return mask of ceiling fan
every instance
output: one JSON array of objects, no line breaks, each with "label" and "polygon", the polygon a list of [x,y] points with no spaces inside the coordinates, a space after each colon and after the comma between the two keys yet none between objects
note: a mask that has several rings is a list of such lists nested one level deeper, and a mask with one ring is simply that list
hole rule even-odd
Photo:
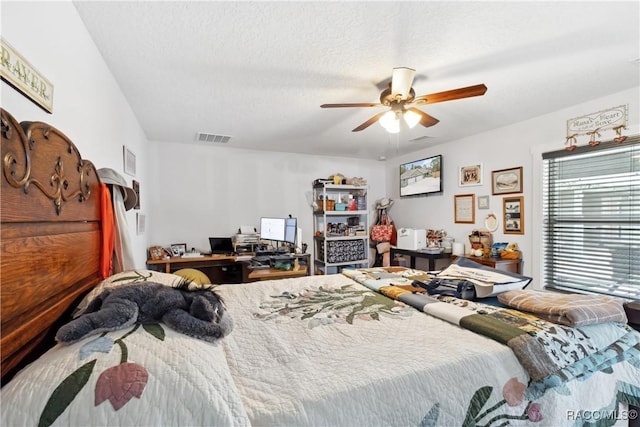
[{"label": "ceiling fan", "polygon": [[436,124],[440,121],[416,107],[418,106],[454,100],[464,98],[484,95],[488,88],[483,84],[445,91],[416,97],[412,85],[415,74],[415,70],[405,67],[393,68],[392,79],[388,88],[382,91],[379,103],[351,103],[323,104],[320,108],[367,107],[389,107],[389,110],[378,113],[354,129],[353,132],[362,131],[379,120],[382,126],[390,133],[399,133],[402,121],[411,128],[419,124],[427,128]]}]

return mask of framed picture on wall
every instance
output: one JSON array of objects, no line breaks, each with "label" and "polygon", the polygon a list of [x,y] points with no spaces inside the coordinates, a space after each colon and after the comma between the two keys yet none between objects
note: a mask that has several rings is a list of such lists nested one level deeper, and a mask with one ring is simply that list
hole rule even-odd
[{"label": "framed picture on wall", "polygon": [[463,194],[459,195],[454,195],[454,223],[475,223],[475,194]]},{"label": "framed picture on wall", "polygon": [[489,205],[490,203],[489,196],[478,196],[477,200],[478,204],[478,209],[489,209],[490,206]]},{"label": "framed picture on wall", "polygon": [[503,224],[503,230],[504,234],[524,234],[524,203],[522,195],[517,197],[503,197],[503,211],[504,215]]},{"label": "framed picture on wall", "polygon": [[131,176],[135,176],[136,172],[136,157],[134,153],[127,147],[123,145],[123,164],[124,172]]},{"label": "framed picture on wall", "polygon": [[136,194],[137,198],[136,205],[135,203],[134,209],[139,210],[140,208],[140,185],[138,181],[134,180],[132,180],[132,188]]},{"label": "framed picture on wall", "polygon": [[459,168],[459,187],[482,185],[482,163],[467,166],[463,166]]},{"label": "framed picture on wall", "polygon": [[137,234],[140,235],[145,233],[146,229],[146,216],[142,213],[138,212],[136,215],[136,226]]},{"label": "framed picture on wall", "polygon": [[516,167],[514,168],[492,171],[492,195],[520,193],[523,191],[523,167]]}]

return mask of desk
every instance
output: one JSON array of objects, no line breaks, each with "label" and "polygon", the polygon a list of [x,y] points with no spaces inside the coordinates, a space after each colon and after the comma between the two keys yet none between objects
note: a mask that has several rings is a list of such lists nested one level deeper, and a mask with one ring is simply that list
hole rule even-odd
[{"label": "desk", "polygon": [[172,273],[180,269],[187,268],[194,268],[200,270],[208,276],[212,283],[243,283],[249,281],[248,274],[247,262],[237,261],[235,256],[221,255],[216,254],[206,256],[190,258],[175,257],[159,260],[147,260],[147,265],[150,269],[154,269],[168,273]]},{"label": "desk", "polygon": [[[282,270],[276,270],[272,268],[259,270],[252,270],[248,268],[249,265],[247,260],[236,260],[236,256],[220,255],[216,255],[218,254],[192,258],[173,257],[160,260],[147,260],[146,264],[148,268],[167,273],[172,273],[180,269],[187,268],[192,268],[200,270],[208,276],[212,283],[216,284],[229,283],[246,283],[254,281],[290,277],[297,277],[305,275],[309,275],[309,271],[310,254],[304,254],[292,255],[292,259],[297,258],[303,261],[300,266],[300,270],[295,272]],[[275,273],[268,273],[272,270]]]},{"label": "desk", "polygon": [[[437,259],[449,258],[452,261],[457,257],[449,253],[431,254],[418,251],[409,250],[394,248],[390,248],[390,256],[392,260],[396,254],[401,254],[409,257],[411,268],[415,268],[416,262],[416,258],[427,258],[429,263],[428,267],[429,271],[436,270],[435,265]],[[522,274],[522,259],[487,258],[468,256],[465,257],[468,259],[483,265],[499,270]]]},{"label": "desk", "polygon": [[411,250],[402,249],[391,247],[390,252],[390,257],[392,261],[394,259],[395,255],[399,254],[408,256],[410,261],[410,268],[415,269],[416,263],[416,258],[424,258],[428,259],[428,270],[433,272],[436,268],[435,267],[436,259],[451,258],[451,254],[447,253],[431,254],[423,252]]},{"label": "desk", "polygon": [[256,280],[260,281],[265,280],[270,280],[290,278],[307,276],[309,273],[308,266],[300,266],[299,271],[287,270],[279,270],[274,268],[264,269],[254,269],[248,274],[248,278],[252,281]]},{"label": "desk", "polygon": [[[476,257],[472,256],[466,256],[466,258],[473,261],[490,267],[499,270],[520,274],[522,274],[522,259],[517,259],[489,258]],[[451,258],[455,260],[455,255]]]}]

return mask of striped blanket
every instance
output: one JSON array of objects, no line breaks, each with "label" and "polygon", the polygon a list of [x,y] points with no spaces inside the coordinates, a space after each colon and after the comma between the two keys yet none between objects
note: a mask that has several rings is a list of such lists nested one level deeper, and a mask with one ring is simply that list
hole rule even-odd
[{"label": "striped blanket", "polygon": [[592,324],[611,322],[627,322],[627,317],[624,308],[622,299],[603,295],[564,294],[531,290],[516,290],[499,294],[497,298],[500,303],[519,310],[529,312],[552,322],[570,326],[580,326]]},{"label": "striped blanket", "polygon": [[506,308],[444,296],[435,297],[411,291],[411,284],[415,277],[424,277],[425,272],[409,269],[387,268],[370,268],[366,269],[343,270],[343,274],[371,289],[412,306],[428,314],[503,343],[510,347],[533,381],[539,382],[541,392],[548,388],[576,378],[583,378],[594,372],[605,369],[620,361],[632,358],[640,360],[640,334],[623,323],[609,322],[573,327],[551,322],[532,314]]}]

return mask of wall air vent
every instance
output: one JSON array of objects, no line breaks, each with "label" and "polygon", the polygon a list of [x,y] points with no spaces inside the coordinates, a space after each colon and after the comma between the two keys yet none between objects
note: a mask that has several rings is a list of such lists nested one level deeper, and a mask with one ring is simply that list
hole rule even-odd
[{"label": "wall air vent", "polygon": [[199,132],[196,137],[196,140],[200,142],[213,143],[228,143],[232,136],[205,133]]}]

